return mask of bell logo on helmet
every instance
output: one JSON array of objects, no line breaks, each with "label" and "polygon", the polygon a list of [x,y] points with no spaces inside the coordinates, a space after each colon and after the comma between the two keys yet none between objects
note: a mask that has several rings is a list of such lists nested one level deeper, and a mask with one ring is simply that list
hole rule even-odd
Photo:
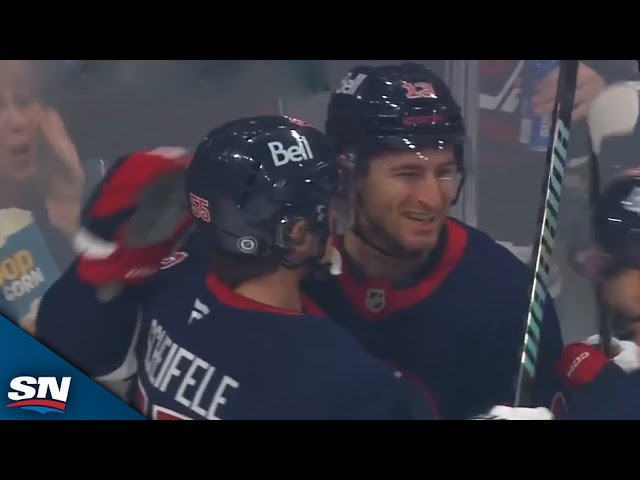
[{"label": "bell logo on helmet", "polygon": [[298,162],[314,158],[310,147],[307,140],[304,136],[297,136],[297,141],[298,145],[293,145],[286,149],[282,143],[276,141],[267,143],[269,148],[275,165],[280,166],[284,165],[291,161]]},{"label": "bell logo on helmet", "polygon": [[362,83],[368,76],[364,74],[359,74],[354,78],[347,77],[347,78],[341,80],[341,84],[335,91],[335,93],[340,94],[354,95],[357,91],[359,87]]}]

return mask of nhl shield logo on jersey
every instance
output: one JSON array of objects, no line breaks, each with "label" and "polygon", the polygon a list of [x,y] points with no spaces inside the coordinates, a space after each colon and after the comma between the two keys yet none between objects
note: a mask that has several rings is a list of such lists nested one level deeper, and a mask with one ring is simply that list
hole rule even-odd
[{"label": "nhl shield logo on jersey", "polygon": [[386,304],[386,295],[384,290],[379,288],[369,288],[366,292],[365,304],[370,311],[377,313],[381,311],[385,308]]}]

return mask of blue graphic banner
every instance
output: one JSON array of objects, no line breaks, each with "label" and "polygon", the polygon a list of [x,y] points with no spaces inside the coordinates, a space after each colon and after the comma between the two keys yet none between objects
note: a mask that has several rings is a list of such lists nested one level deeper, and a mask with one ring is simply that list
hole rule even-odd
[{"label": "blue graphic banner", "polygon": [[84,374],[4,317],[0,316],[0,420],[145,420],[145,418],[113,394]]}]

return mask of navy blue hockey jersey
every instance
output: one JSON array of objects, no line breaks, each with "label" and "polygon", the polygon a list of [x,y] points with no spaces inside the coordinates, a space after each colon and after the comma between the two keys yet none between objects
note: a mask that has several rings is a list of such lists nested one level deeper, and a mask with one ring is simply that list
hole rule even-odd
[{"label": "navy blue hockey jersey", "polygon": [[569,393],[571,399],[571,408],[565,413],[557,417],[558,420],[640,420],[640,371],[627,373],[611,361],[597,376],[594,380]]},{"label": "navy blue hockey jersey", "polygon": [[93,288],[80,282],[72,266],[47,292],[40,307],[37,335],[40,340],[87,374],[97,378],[115,380],[137,374],[137,409],[151,419],[428,419],[432,414],[419,394],[384,364],[368,355],[350,334],[317,312],[309,302],[304,314],[263,305],[236,294],[207,272],[202,256],[192,252],[178,252],[168,259],[154,280],[142,288],[130,288],[108,304],[97,303]]},{"label": "navy blue hockey jersey", "polygon": [[[518,368],[532,275],[529,269],[506,249],[481,232],[452,219],[447,219],[441,240],[422,271],[414,281],[400,284],[363,276],[345,254],[340,237],[335,245],[343,257],[342,274],[322,282],[307,283],[305,290],[326,313],[352,331],[372,354],[418,377],[432,393],[443,418],[462,419],[486,412],[493,406],[513,402],[515,380]],[[553,369],[561,354],[563,346],[558,320],[551,296],[546,306],[537,373],[536,405],[551,406],[555,394],[560,391],[560,382]]]}]

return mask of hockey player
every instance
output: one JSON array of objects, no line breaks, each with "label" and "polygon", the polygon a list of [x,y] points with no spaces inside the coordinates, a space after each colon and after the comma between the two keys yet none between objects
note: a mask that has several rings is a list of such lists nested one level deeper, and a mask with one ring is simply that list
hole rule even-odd
[{"label": "hockey player", "polygon": [[[322,282],[310,282],[305,291],[331,316],[355,334],[372,354],[421,379],[429,387],[444,418],[465,419],[489,410],[494,405],[512,403],[532,275],[527,266],[487,235],[448,216],[463,186],[465,175],[463,154],[466,137],[461,111],[444,82],[425,67],[414,64],[373,67],[358,66],[349,72],[330,99],[325,131],[334,139],[348,165],[351,217],[347,233],[333,240],[342,257],[342,274]],[[534,404],[550,406],[559,386],[554,372],[563,344],[552,299],[547,300],[539,354],[538,381]]]},{"label": "hockey player", "polygon": [[[589,243],[576,256],[574,264],[580,272],[589,276],[596,285],[614,334],[611,344],[613,357],[611,362],[599,348],[600,339],[596,334],[583,341],[567,345],[557,371],[562,375],[568,396],[574,398],[569,414],[559,418],[588,419],[640,419],[640,308],[640,203],[640,170],[632,164],[633,152],[638,152],[640,147],[640,94],[637,82],[618,82],[606,88],[592,103],[587,119],[592,149],[600,165],[601,183],[607,186],[600,195],[592,213],[591,231],[593,235]],[[492,414],[511,414],[511,410],[495,409]],[[543,417],[545,413],[536,409],[537,418]]]},{"label": "hockey player", "polygon": [[640,317],[640,169],[628,169],[614,178],[600,196],[593,212],[593,228],[596,248],[592,252],[591,259],[599,291],[605,306],[612,314],[614,328],[620,339],[614,337],[612,341],[613,361],[609,362],[598,347],[599,338],[595,336],[582,343],[578,343],[568,346],[559,368],[568,386],[572,388],[588,385],[589,391],[575,401],[577,407],[571,411],[571,418],[640,419]]},{"label": "hockey player", "polygon": [[[556,419],[593,419],[640,420],[640,348],[636,342],[640,323],[640,197],[640,169],[632,169],[614,178],[600,196],[593,212],[593,225],[596,247],[591,257],[605,308],[610,309],[616,318],[615,327],[624,339],[612,338],[613,359],[607,358],[598,345],[600,339],[596,335],[583,342],[572,343],[566,347],[557,367],[572,407],[566,413],[558,415]],[[533,409],[525,412],[540,419],[550,419],[554,417],[541,409]],[[512,409],[495,408],[491,415],[512,415]]]},{"label": "hockey player", "polygon": [[[599,166],[600,184],[609,185],[609,189],[602,196],[603,200],[612,194],[614,199],[607,205],[618,205],[614,192],[618,187],[625,191],[630,187],[637,169],[632,152],[640,151],[640,82],[619,82],[608,87],[593,101],[587,120],[593,153]],[[587,275],[595,281],[602,280],[601,270],[598,265],[616,251],[610,247],[615,238],[615,228],[611,235],[607,234],[611,222],[601,219],[591,230],[606,234],[598,249],[592,249],[592,236],[587,236],[576,243],[571,259],[578,272]],[[628,272],[618,277],[616,281],[606,282],[607,287],[604,292],[614,304],[620,303],[613,297],[618,296],[625,305],[631,297],[626,293],[627,287],[633,283],[625,278],[633,276]],[[616,225],[622,229],[624,225]],[[633,195],[628,201],[634,200]],[[633,306],[628,304],[627,309]]]},{"label": "hockey player", "polygon": [[[337,153],[321,132],[297,120],[276,116],[237,120],[213,130],[198,147],[192,160],[181,151],[167,148],[126,156],[111,170],[96,191],[85,214],[84,227],[75,240],[81,253],[73,265],[45,295],[40,310],[37,334],[42,341],[86,373],[98,379],[126,378],[137,372],[137,409],[151,419],[400,419],[433,418],[425,400],[381,362],[370,357],[350,335],[328,319],[300,293],[299,284],[303,275],[328,263],[330,229],[330,204],[338,183]],[[186,171],[186,198],[191,211],[186,215],[175,195],[183,195],[184,167]],[[189,235],[179,250],[176,246],[193,220],[197,236]]]}]

